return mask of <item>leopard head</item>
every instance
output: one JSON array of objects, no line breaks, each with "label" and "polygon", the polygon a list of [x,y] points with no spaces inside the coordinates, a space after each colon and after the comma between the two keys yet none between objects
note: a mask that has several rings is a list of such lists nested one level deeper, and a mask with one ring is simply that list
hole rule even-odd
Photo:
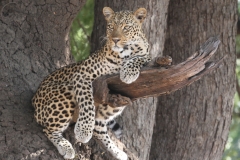
[{"label": "leopard head", "polygon": [[145,18],[146,18],[147,12],[145,8],[140,8],[138,9],[134,12],[130,11],[126,11],[114,12],[111,8],[107,7],[103,7],[103,13],[107,22],[107,32],[106,30],[107,38],[107,45],[109,45],[113,51],[117,52],[121,52],[124,48],[124,46],[139,40],[145,36],[142,35],[144,35],[142,31],[142,24]]}]

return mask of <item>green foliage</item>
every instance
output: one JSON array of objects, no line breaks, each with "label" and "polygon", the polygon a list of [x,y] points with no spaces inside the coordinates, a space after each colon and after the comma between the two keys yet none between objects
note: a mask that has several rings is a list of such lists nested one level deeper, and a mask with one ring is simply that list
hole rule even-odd
[{"label": "green foliage", "polygon": [[86,3],[77,16],[74,20],[70,31],[70,39],[71,51],[73,56],[76,61],[80,61],[85,59],[89,56],[90,52],[90,38],[92,31],[94,19],[94,0],[87,0],[87,2]]},{"label": "green foliage", "polygon": [[[239,93],[236,93],[234,99],[234,107],[232,119],[232,122],[228,139],[227,144],[226,144],[224,153],[223,160],[240,160],[240,98],[238,94]],[[236,71],[237,81],[238,79],[238,84],[240,84],[240,59],[237,59]],[[240,53],[240,37],[239,34],[236,38],[236,50],[238,56]],[[240,3],[238,3],[238,13],[240,10]],[[239,0],[237,1],[240,2]]]},{"label": "green foliage", "polygon": [[[229,135],[228,138],[227,144],[226,144],[224,153],[223,160],[240,160],[240,98],[238,94],[239,93],[236,93],[234,99],[234,107],[232,119],[232,122]],[[238,84],[240,84],[240,59],[237,59],[236,71],[237,81],[238,79]],[[236,50],[238,56],[240,53],[240,37],[239,34],[236,38]],[[238,13],[240,10],[240,4],[239,2],[238,4]],[[240,1],[238,0],[238,2]]]},{"label": "green foliage", "polygon": [[[232,122],[228,139],[227,143],[225,147],[225,151],[224,153],[223,160],[240,160],[240,98],[238,94],[236,92],[234,99],[234,106]],[[238,84],[240,81],[240,59],[237,59],[236,74],[237,74]],[[240,47],[240,36],[237,36],[237,51]]]}]

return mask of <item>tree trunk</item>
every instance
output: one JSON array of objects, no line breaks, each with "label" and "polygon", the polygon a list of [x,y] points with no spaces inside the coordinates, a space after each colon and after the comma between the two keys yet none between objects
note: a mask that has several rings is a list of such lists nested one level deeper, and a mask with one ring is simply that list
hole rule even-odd
[{"label": "tree trunk", "polygon": [[0,3],[0,87],[1,94],[0,95],[0,159],[8,160],[19,159],[61,159],[62,157],[51,143],[42,132],[42,128],[37,124],[33,118],[33,108],[31,104],[31,99],[38,86],[45,76],[54,70],[71,62],[71,56],[69,50],[68,34],[71,23],[85,1],[86,0],[60,0],[56,1],[34,0],[24,0],[13,2],[9,2],[9,0],[2,0]]},{"label": "tree trunk", "polygon": [[237,0],[221,0],[217,1],[211,0],[205,0],[201,1],[195,0],[188,1],[176,0],[170,0],[168,12],[168,26],[164,52],[162,53],[172,56],[173,60],[177,63],[183,60],[198,48],[198,44],[203,42],[209,37],[215,35],[219,35],[222,42],[214,58],[217,59],[227,54],[222,67],[211,74],[185,88],[170,95],[159,97],[158,102],[158,107],[156,113],[156,122],[152,139],[152,143],[150,155],[150,160],[170,159],[173,160],[221,160],[222,156],[227,139],[231,120],[231,116],[233,105],[233,98],[235,91],[235,44],[237,13]]},{"label": "tree trunk", "polygon": [[[168,9],[169,0],[151,0],[125,1],[100,0],[95,2],[95,25],[92,38],[92,50],[99,48],[101,38],[105,33],[105,21],[102,15],[102,8],[107,5],[116,11],[123,10],[135,10],[139,7],[145,7],[148,12],[148,16],[144,23],[144,30],[151,45],[151,53],[153,58],[161,54],[165,47],[164,54],[172,56],[174,63],[182,61],[192,53],[197,50],[199,45],[212,35],[220,35],[222,41],[217,59],[226,54],[228,55],[222,68],[202,80],[171,95],[158,98],[141,99],[134,103],[132,107],[128,107],[118,121],[123,127],[124,132],[121,140],[129,150],[142,160],[175,159],[221,159],[222,154],[227,137],[231,120],[232,100],[235,89],[235,42],[237,13],[236,15],[237,1],[223,0],[210,2],[206,0],[202,1],[193,0],[189,1],[171,1]],[[13,2],[2,0],[0,4],[0,89],[0,159],[62,159],[57,150],[47,139],[42,132],[42,128],[33,120],[33,108],[30,102],[33,94],[44,77],[56,69],[72,62],[69,50],[68,37],[69,28],[73,19],[86,0],[59,0],[55,1],[35,0],[24,0]],[[84,149],[92,153],[91,159],[98,160],[113,159],[110,155],[100,148],[92,140],[91,144],[92,150]],[[155,123],[155,113],[157,108],[156,121]],[[165,45],[165,32],[167,32]],[[167,14],[169,16],[167,24]]]}]

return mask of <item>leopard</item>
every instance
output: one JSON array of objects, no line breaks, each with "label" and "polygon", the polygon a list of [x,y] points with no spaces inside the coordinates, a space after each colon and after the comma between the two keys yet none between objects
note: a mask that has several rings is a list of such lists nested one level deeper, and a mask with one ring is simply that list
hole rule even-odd
[{"label": "leopard", "polygon": [[127,154],[116,146],[108,134],[108,128],[113,128],[114,118],[121,114],[126,106],[114,107],[107,104],[94,104],[93,89],[92,83],[96,79],[104,75],[119,74],[122,82],[130,84],[137,80],[140,74],[140,69],[151,60],[149,52],[149,44],[145,35],[142,29],[142,24],[147,15],[147,10],[144,8],[139,8],[135,11],[126,10],[115,12],[109,7],[104,7],[103,12],[106,22],[106,39],[105,44],[86,59],[80,62],[70,64],[56,70],[46,77],[40,84],[35,94],[32,99],[32,104],[34,107],[34,117],[37,123],[41,125],[44,133],[57,149],[64,159],[73,159],[75,156],[75,152],[71,143],[63,137],[63,133],[69,126],[73,119],[74,114],[76,114],[76,107],[78,110],[77,119],[74,128],[74,133],[76,142],[87,143],[92,137],[100,141],[111,154],[118,160],[128,160]]}]

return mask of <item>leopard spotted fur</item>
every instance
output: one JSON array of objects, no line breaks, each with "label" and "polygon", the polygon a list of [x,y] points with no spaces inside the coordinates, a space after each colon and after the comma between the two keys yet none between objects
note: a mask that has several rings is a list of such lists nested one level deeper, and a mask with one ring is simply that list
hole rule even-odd
[{"label": "leopard spotted fur", "polygon": [[38,123],[44,127],[43,131],[51,142],[56,146],[60,154],[66,159],[71,159],[75,157],[75,152],[70,142],[63,137],[62,134],[67,128],[72,119],[76,106],[79,110],[79,115],[74,130],[76,140],[83,143],[87,143],[93,136],[101,141],[107,149],[111,152],[114,157],[120,160],[127,160],[127,155],[114,144],[107,133],[107,124],[122,112],[125,106],[119,107],[117,109],[107,105],[101,104],[98,106],[94,106],[92,83],[95,79],[103,75],[109,74],[120,73],[120,79],[124,82],[129,84],[135,81],[138,77],[142,66],[150,60],[149,55],[149,45],[141,28],[142,23],[146,16],[147,11],[143,8],[140,8],[134,12],[130,11],[125,11],[115,12],[109,7],[103,7],[103,13],[107,22],[107,39],[106,44],[87,59],[82,62],[69,65],[57,70],[45,78],[40,85],[35,95],[32,100],[33,105],[35,108],[35,118]]}]

